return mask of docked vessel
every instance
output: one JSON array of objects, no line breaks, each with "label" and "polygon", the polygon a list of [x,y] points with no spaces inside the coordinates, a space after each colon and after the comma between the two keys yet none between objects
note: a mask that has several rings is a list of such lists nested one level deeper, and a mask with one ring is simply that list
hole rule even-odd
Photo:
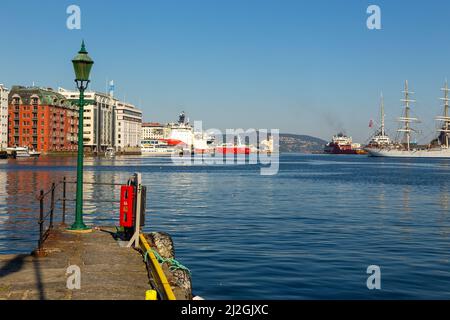
[{"label": "docked vessel", "polygon": [[354,154],[352,155],[361,154],[368,154],[361,148],[361,144],[353,143],[352,138],[348,136],[343,133],[340,133],[332,137],[332,141],[328,143],[325,147],[324,152],[328,154]]},{"label": "docked vessel", "polygon": [[34,150],[28,150],[28,153],[30,157],[38,158],[41,154],[41,153]]},{"label": "docked vessel", "polygon": [[242,143],[241,139],[239,135],[234,139],[234,143],[232,142],[224,143],[215,147],[214,152],[217,154],[230,155],[228,154],[241,155],[249,155],[252,151],[251,147]]},{"label": "docked vessel", "polygon": [[141,146],[141,151],[142,155],[149,156],[156,156],[161,157],[170,156],[176,152],[176,148],[170,146],[166,143],[159,140],[143,140]]},{"label": "docked vessel", "polygon": [[226,143],[215,148],[215,152],[221,154],[227,155],[228,154],[240,154],[249,155],[251,152],[251,148],[247,146],[238,144]]},{"label": "docked vessel", "polygon": [[222,141],[216,141],[217,136],[199,130],[191,125],[183,111],[179,116],[177,123],[169,123],[166,127],[168,132],[164,136],[157,139],[150,139],[141,141],[141,151],[142,155],[149,155],[162,156],[166,155],[170,156],[173,154],[179,155],[208,154],[243,154],[247,155],[252,153],[265,152],[269,153],[273,152],[273,138],[267,140],[262,148],[263,152],[255,146],[241,143],[241,137],[237,135],[234,142],[222,143],[223,136],[219,139]]},{"label": "docked vessel", "polygon": [[11,147],[13,148],[8,148],[6,149],[9,156],[13,158],[28,158],[32,157],[37,158],[41,155],[41,153],[31,149],[31,150],[27,147]]},{"label": "docked vessel", "polygon": [[192,145],[193,141],[193,127],[189,123],[184,112],[179,115],[179,119],[177,123],[170,123],[169,125],[170,129],[170,133],[169,137],[161,140],[162,142],[167,144],[168,146],[175,147],[183,148]]},{"label": "docked vessel", "polygon": [[408,86],[408,80],[405,83],[404,97],[401,101],[405,103],[403,114],[398,120],[402,125],[398,132],[403,136],[401,142],[391,143],[379,146],[369,146],[365,149],[369,152],[369,155],[376,157],[403,157],[426,158],[450,158],[449,138],[450,128],[449,105],[449,99],[448,94],[450,90],[447,83],[446,83],[444,88],[440,89],[444,92],[444,98],[440,98],[444,103],[444,111],[443,115],[436,118],[439,123],[439,136],[428,145],[423,147],[411,142],[412,134],[417,131],[412,127],[412,123],[419,122],[419,118],[411,117],[411,103],[416,102],[409,97],[414,93],[410,92]]},{"label": "docked vessel", "polygon": [[206,136],[204,132],[195,132],[194,128],[190,124],[183,111],[179,116],[178,122],[169,124],[170,129],[170,133],[169,137],[165,139],[161,139],[161,142],[166,143],[168,146],[177,150],[177,152],[186,153],[208,153],[210,150],[210,145],[212,142]]}]

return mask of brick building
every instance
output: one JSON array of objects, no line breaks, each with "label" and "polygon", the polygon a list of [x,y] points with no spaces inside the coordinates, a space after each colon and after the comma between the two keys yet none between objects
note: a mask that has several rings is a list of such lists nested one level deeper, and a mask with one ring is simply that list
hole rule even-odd
[{"label": "brick building", "polygon": [[18,146],[22,147],[27,146],[41,152],[77,151],[78,117],[78,110],[62,95],[50,89],[30,87],[13,86],[9,94],[9,114],[8,143],[9,147],[13,147]]}]

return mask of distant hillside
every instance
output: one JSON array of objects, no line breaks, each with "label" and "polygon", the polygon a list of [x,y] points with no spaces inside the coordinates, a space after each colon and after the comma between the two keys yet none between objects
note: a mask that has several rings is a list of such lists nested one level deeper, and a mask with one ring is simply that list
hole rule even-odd
[{"label": "distant hillside", "polygon": [[296,153],[320,153],[324,151],[324,147],[327,142],[319,138],[314,137],[306,135],[286,134],[280,134],[280,152],[289,153],[289,152]]}]

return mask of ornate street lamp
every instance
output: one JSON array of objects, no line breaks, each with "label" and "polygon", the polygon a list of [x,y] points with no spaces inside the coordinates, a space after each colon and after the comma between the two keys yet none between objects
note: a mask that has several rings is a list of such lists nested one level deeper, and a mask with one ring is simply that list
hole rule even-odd
[{"label": "ornate street lamp", "polygon": [[77,176],[76,205],[76,210],[75,221],[69,230],[77,232],[85,232],[91,230],[84,224],[83,219],[83,158],[84,154],[83,139],[84,99],[84,93],[87,88],[90,81],[89,77],[91,69],[94,63],[92,59],[88,55],[83,40],[81,49],[76,57],[72,61],[76,77],[75,80],[77,87],[80,93],[79,98],[79,117],[78,140]]}]

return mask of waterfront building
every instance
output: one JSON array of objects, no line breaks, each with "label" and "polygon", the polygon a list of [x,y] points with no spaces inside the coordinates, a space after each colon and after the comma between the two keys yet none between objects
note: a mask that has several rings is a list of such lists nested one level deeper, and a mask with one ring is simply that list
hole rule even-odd
[{"label": "waterfront building", "polygon": [[142,115],[142,111],[135,107],[134,105],[116,100],[115,107],[115,146],[117,151],[122,152],[133,152],[140,153],[141,141]]},{"label": "waterfront building", "polygon": [[143,123],[142,125],[141,136],[141,140],[145,141],[152,140],[156,140],[167,139],[170,135],[170,126],[161,124],[159,123],[151,122],[149,123]]},{"label": "waterfront building", "polygon": [[0,84],[0,150],[3,150],[7,148],[8,144],[8,100],[9,90],[2,84]]},{"label": "waterfront building", "polygon": [[[84,111],[83,136],[85,150],[89,152],[105,152],[110,147],[114,147],[114,111],[116,100],[110,95],[98,92],[89,91],[85,93],[85,99],[86,103]],[[59,88],[58,92],[63,95],[75,105],[78,101],[79,97],[79,91],[71,91],[61,88]]]},{"label": "waterfront building", "polygon": [[50,152],[71,151],[73,152],[77,150],[78,118],[78,108],[76,107],[62,95],[50,88],[25,87],[21,86],[13,86],[9,94],[8,103],[9,122],[8,135],[8,147],[28,147],[40,152]]}]

